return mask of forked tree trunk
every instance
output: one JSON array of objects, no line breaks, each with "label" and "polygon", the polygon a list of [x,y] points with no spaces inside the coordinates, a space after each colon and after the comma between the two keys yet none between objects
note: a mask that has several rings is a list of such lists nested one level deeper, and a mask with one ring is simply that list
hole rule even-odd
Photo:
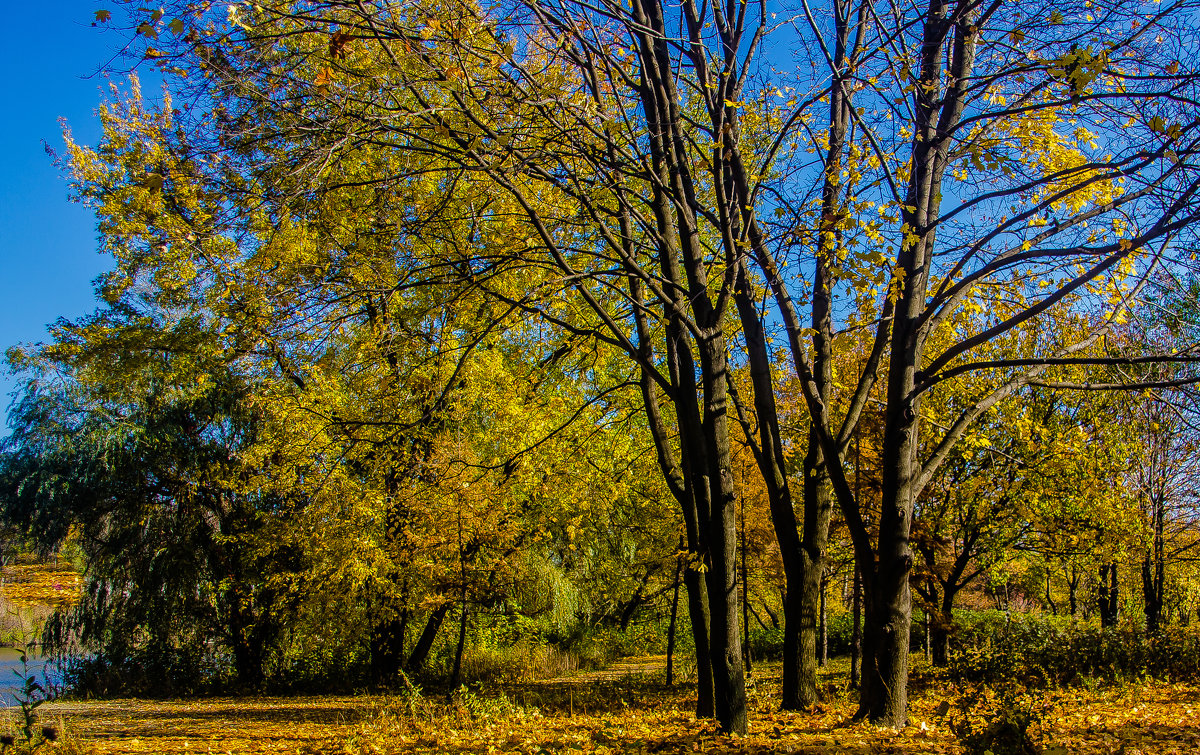
[{"label": "forked tree trunk", "polygon": [[711,654],[713,667],[715,712],[722,731],[744,735],[747,729],[747,703],[741,645],[736,560],[737,535],[736,494],[733,481],[728,414],[730,407],[726,377],[728,373],[725,344],[718,322],[707,339],[699,344],[704,380],[704,426],[708,448],[711,513],[706,541],[709,545],[710,568],[706,574],[708,580],[711,629]]}]

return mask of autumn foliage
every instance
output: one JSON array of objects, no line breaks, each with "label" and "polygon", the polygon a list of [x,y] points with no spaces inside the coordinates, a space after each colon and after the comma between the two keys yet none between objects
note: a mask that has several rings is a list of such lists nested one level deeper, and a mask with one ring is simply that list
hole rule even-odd
[{"label": "autumn foliage", "polygon": [[[47,342],[11,348],[8,361],[24,378],[0,457],[0,513],[18,548],[72,561],[42,636],[47,651],[67,658],[66,689],[87,696],[381,690],[336,738],[352,751],[613,749],[766,751],[783,748],[1031,753],[1048,746],[1103,748],[1080,715],[1129,747],[1140,746],[1112,701],[1145,694],[1158,722],[1194,700],[1200,593],[1195,485],[1200,347],[1200,75],[1193,2],[935,2],[915,6],[836,0],[817,7],[679,2],[217,3],[175,0],[155,9],[124,1],[95,13],[95,25],[125,35],[95,146],[67,137],[62,163],[76,199],[96,212],[99,250],[111,260],[91,316],[53,323]],[[556,681],[650,653],[664,677],[591,690]],[[136,68],[155,68],[162,93],[144,92]],[[30,600],[32,580],[13,578],[6,599]]]}]

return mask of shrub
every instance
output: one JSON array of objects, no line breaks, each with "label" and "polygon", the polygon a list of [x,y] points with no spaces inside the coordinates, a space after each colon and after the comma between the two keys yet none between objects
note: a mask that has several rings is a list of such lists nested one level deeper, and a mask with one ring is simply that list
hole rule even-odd
[{"label": "shrub", "polygon": [[1171,680],[1200,679],[1200,633],[1196,629],[1170,628],[1152,636],[1130,627],[1103,629],[1065,625],[1060,622],[1030,617],[1011,620],[989,629],[986,638],[963,633],[958,635],[958,652],[952,655],[949,670],[952,676],[965,679],[993,681],[1016,678],[1030,685],[1065,684],[1090,676],[1116,678],[1149,676]]}]

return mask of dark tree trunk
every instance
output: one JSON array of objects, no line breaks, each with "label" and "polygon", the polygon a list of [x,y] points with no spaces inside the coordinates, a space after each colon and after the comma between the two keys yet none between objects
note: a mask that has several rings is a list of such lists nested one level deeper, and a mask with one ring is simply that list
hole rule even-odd
[{"label": "dark tree trunk", "polygon": [[[672,687],[674,682],[674,671],[673,666],[676,636],[679,597],[682,574],[682,558],[677,558],[669,623],[667,645],[666,674],[666,687]],[[682,550],[683,543],[681,541],[679,550]]]},{"label": "dark tree trunk", "polygon": [[930,634],[932,662],[935,666],[946,666],[948,662],[950,634],[953,626],[953,605],[958,590],[942,586],[942,597],[940,609],[932,618],[930,625]]},{"label": "dark tree trunk", "polygon": [[929,623],[930,640],[930,649],[931,661],[934,666],[943,667],[948,664],[948,652],[950,619],[943,614]]},{"label": "dark tree trunk", "polygon": [[407,608],[397,616],[378,622],[371,628],[370,647],[370,659],[371,677],[376,684],[386,684],[397,676],[402,667],[406,624],[408,613]]},{"label": "dark tree trunk", "polygon": [[1079,577],[1073,565],[1069,570],[1067,579],[1068,587],[1068,598],[1070,615],[1074,618],[1078,613],[1078,601],[1077,590]]},{"label": "dark tree trunk", "polygon": [[1152,503],[1152,524],[1154,535],[1151,549],[1145,555],[1142,566],[1142,576],[1144,599],[1144,609],[1147,631],[1153,634],[1161,630],[1164,601],[1165,571],[1165,504],[1157,496]]},{"label": "dark tree trunk", "polygon": [[735,566],[737,539],[736,496],[733,481],[727,411],[729,407],[726,378],[728,368],[724,343],[718,325],[702,346],[704,385],[704,424],[709,454],[708,470],[711,493],[711,516],[705,541],[709,544],[710,568],[706,574],[709,592],[715,712],[722,731],[743,734],[747,729],[747,705],[739,623],[737,574]]},{"label": "dark tree trunk", "polygon": [[862,603],[861,574],[856,564],[853,578],[852,601],[853,622],[852,626],[851,649],[850,688],[855,689],[859,688],[860,674],[860,666],[862,635]]},{"label": "dark tree trunk", "polygon": [[[781,707],[786,710],[803,709],[815,703],[815,664],[804,661],[805,645],[812,649],[815,623],[806,632],[805,618],[814,612],[806,608],[806,601],[815,597],[808,592],[806,585],[808,562],[796,519],[791,489],[787,477],[771,372],[771,360],[762,326],[744,267],[738,274],[735,297],[747,346],[754,402],[758,421],[758,442],[756,458],[765,484],[772,523],[784,568],[784,635]],[[811,442],[805,468],[821,458],[816,444]],[[807,484],[805,490],[805,511],[811,506]],[[748,435],[750,430],[748,420],[743,423]]]},{"label": "dark tree trunk", "polygon": [[434,641],[446,615],[451,607],[451,603],[445,603],[432,610],[427,620],[426,624],[404,666],[405,671],[412,673],[422,670],[432,648]]},{"label": "dark tree trunk", "polygon": [[[858,715],[866,717],[874,723],[895,728],[902,728],[907,722],[907,684],[911,627],[912,599],[909,579],[914,560],[909,546],[916,471],[918,405],[907,398],[911,393],[915,371],[912,364],[893,362],[890,379],[889,398],[880,466],[884,469],[879,532],[878,564],[866,590],[861,699]],[[897,322],[894,339],[908,338],[903,327]]]},{"label": "dark tree trunk", "polygon": [[460,686],[462,679],[462,662],[465,646],[465,639],[468,622],[469,610],[464,600],[461,607],[459,630],[450,684],[450,691],[456,690]]},{"label": "dark tree trunk", "polygon": [[1108,564],[1101,565],[1099,572],[1100,579],[1099,588],[1099,608],[1102,628],[1115,627],[1118,620],[1119,605],[1118,576],[1117,565],[1115,561]]},{"label": "dark tree trunk", "polygon": [[752,663],[749,634],[750,630],[749,615],[749,596],[748,577],[747,544],[745,522],[745,502],[743,498],[741,505],[740,540],[741,592],[742,627],[743,635],[743,660],[746,674],[750,674],[752,670]]},{"label": "dark tree trunk", "polygon": [[256,634],[254,620],[239,587],[235,585],[229,590],[231,603],[230,620],[230,630],[233,647],[235,673],[238,685],[248,689],[258,689],[264,681],[264,644]]},{"label": "dark tree trunk", "polygon": [[715,713],[713,669],[711,663],[709,602],[707,596],[707,585],[700,572],[689,566],[684,572],[684,584],[687,589],[688,605],[697,665],[697,702],[696,717],[701,718],[713,718]]},{"label": "dark tree trunk", "polygon": [[[693,398],[696,394],[695,369],[688,343],[676,319],[667,318],[667,360],[670,378],[675,394],[673,403],[680,436],[678,461],[671,446],[670,434],[662,417],[655,386],[647,369],[642,370],[640,384],[644,406],[661,471],[682,512],[685,528],[685,539],[688,556],[683,575],[695,652],[697,683],[696,717],[711,718],[715,715],[714,687],[710,653],[710,637],[709,605],[706,587],[697,568],[702,559],[701,522],[707,515],[707,505],[702,506],[697,492],[704,488],[704,477],[695,473],[694,467],[703,450],[699,440],[701,421]],[[644,361],[651,361],[649,326],[644,311],[636,306],[634,312]],[[677,252],[665,251],[663,265],[664,275],[673,280],[676,273]],[[630,288],[635,301],[641,302],[640,283],[631,277]],[[621,217],[625,237],[633,238],[628,219]]]},{"label": "dark tree trunk", "polygon": [[822,668],[826,666],[828,659],[827,605],[827,589],[828,585],[827,580],[823,578],[821,581],[820,594],[820,615],[819,636],[817,652],[817,660],[818,666]]}]

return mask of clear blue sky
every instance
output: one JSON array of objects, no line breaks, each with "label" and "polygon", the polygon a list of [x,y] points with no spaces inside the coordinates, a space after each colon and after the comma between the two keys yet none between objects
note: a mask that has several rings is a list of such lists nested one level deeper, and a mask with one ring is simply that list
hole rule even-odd
[{"label": "clear blue sky", "polygon": [[[40,2],[5,3],[4,21],[9,33],[0,49],[0,69],[5,72],[6,91],[0,99],[0,294],[0,347],[6,350],[12,344],[45,340],[46,326],[61,316],[76,317],[94,309],[93,279],[106,269],[108,262],[97,253],[93,219],[84,207],[69,202],[67,181],[51,163],[42,142],[61,153],[63,143],[59,118],[65,118],[78,142],[96,143],[99,129],[95,113],[106,81],[95,73],[109,58],[117,38],[90,26],[95,10],[106,6],[98,0],[44,0]],[[15,382],[5,366],[0,377],[0,418],[5,418]],[[0,436],[7,434],[7,424],[0,424]]]}]

